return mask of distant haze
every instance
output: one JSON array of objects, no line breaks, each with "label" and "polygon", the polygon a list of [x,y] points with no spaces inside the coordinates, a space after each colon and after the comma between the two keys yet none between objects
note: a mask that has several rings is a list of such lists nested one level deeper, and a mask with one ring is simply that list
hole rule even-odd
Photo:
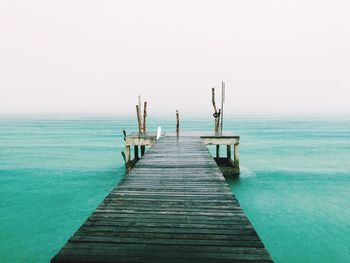
[{"label": "distant haze", "polygon": [[185,1],[108,1],[70,0],[50,1],[0,0],[0,113],[112,113],[116,114],[133,113],[138,94],[148,101],[151,113],[174,113],[177,108],[181,112],[206,113],[211,111],[210,93],[213,86],[220,87],[221,79],[226,82],[227,91],[226,112],[240,114],[275,113],[279,114],[350,113],[350,2],[345,0],[309,0]]}]

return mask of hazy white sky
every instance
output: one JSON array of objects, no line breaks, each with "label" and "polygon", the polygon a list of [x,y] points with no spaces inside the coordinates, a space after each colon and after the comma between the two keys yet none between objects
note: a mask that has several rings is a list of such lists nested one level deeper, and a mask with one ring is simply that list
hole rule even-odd
[{"label": "hazy white sky", "polygon": [[115,113],[134,112],[138,93],[148,100],[151,113],[174,112],[176,108],[183,112],[211,112],[210,93],[211,86],[219,86],[221,80],[225,80],[227,88],[226,112],[243,114],[266,113],[350,113],[350,2],[346,0],[299,0],[189,1],[117,1],[63,0],[57,1],[39,0],[0,0],[0,113]]}]

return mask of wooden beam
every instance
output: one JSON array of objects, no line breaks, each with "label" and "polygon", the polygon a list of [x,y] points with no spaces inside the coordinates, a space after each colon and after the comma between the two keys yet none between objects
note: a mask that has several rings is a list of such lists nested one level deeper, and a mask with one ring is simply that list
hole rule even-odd
[{"label": "wooden beam", "polygon": [[131,146],[135,145],[142,146],[140,145],[148,146],[152,146],[156,142],[156,138],[141,138],[135,137],[129,138],[131,137],[126,137],[125,144],[127,146]]},{"label": "wooden beam", "polygon": [[239,142],[239,137],[218,137],[212,136],[214,137],[201,137],[204,143],[204,144],[209,145],[233,145]]}]

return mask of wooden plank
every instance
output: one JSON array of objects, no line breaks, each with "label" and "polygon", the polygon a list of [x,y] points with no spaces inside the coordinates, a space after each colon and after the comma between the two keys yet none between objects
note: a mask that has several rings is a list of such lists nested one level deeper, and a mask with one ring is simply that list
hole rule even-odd
[{"label": "wooden plank", "polygon": [[272,262],[271,258],[249,220],[246,216],[206,147],[199,137],[181,136],[165,136],[152,146],[123,180],[110,193],[50,262],[181,262]]}]

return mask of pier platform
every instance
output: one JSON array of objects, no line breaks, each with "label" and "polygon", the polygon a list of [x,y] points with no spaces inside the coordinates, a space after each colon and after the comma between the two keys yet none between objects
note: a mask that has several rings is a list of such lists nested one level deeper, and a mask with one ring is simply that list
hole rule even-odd
[{"label": "pier platform", "polygon": [[191,262],[272,262],[271,257],[238,202],[225,180],[217,164],[210,154],[203,140],[198,136],[164,136],[157,141],[137,162],[130,171],[88,218],[51,261],[52,263],[71,262],[162,262],[166,263]]}]

